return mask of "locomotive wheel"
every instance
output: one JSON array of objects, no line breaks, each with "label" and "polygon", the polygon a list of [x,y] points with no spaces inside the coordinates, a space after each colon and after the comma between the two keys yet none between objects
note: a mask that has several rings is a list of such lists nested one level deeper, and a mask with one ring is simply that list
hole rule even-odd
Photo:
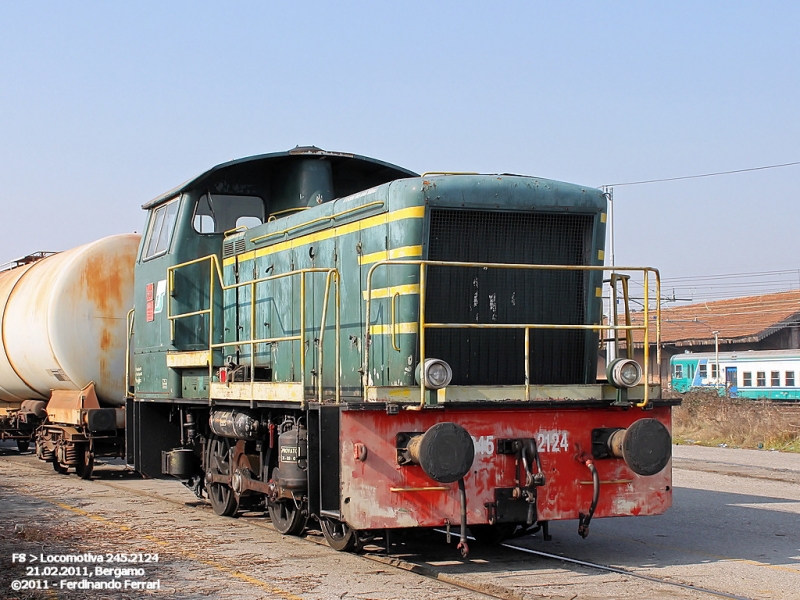
[{"label": "locomotive wheel", "polygon": [[301,535],[305,528],[307,520],[306,516],[301,509],[296,506],[293,500],[281,500],[276,502],[269,502],[268,509],[273,525],[278,532],[284,535],[290,535],[297,536]]},{"label": "locomotive wheel", "polygon": [[30,442],[26,440],[17,440],[16,444],[19,452],[24,453],[28,451],[30,446]]},{"label": "locomotive wheel", "polygon": [[79,462],[76,466],[76,474],[85,480],[91,479],[94,461],[94,453],[86,449],[80,456]]},{"label": "locomotive wheel", "polygon": [[[230,458],[230,440],[213,435],[208,445],[206,465],[207,470],[213,474],[230,475],[231,471]],[[238,502],[232,489],[227,485],[220,483],[210,483],[208,487],[208,495],[213,511],[220,516],[234,516],[238,509]]]},{"label": "locomotive wheel", "polygon": [[323,534],[330,547],[338,551],[351,551],[358,550],[359,546],[357,532],[344,522],[329,518],[321,518],[320,523]]},{"label": "locomotive wheel", "polygon": [[68,471],[68,467],[60,463],[54,453],[52,459],[52,463],[54,471],[60,474],[66,474]]}]

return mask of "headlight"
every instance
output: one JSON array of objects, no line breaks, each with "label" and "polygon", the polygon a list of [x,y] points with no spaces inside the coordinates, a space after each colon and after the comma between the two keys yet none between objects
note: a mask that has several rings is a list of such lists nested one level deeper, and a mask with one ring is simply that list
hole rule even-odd
[{"label": "headlight", "polygon": [[636,386],[640,381],[642,377],[642,370],[639,364],[635,360],[624,358],[620,358],[611,362],[607,368],[607,377],[610,383],[617,388],[630,388]]},{"label": "headlight", "polygon": [[450,382],[452,378],[452,369],[445,361],[438,359],[426,359],[423,364],[419,365],[416,370],[416,378],[417,382],[426,388],[436,390],[446,387]]}]

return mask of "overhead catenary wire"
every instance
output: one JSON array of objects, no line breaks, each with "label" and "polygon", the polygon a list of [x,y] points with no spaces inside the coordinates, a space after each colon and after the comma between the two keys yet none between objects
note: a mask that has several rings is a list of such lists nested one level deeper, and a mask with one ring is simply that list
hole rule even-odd
[{"label": "overhead catenary wire", "polygon": [[[722,299],[741,295],[743,290],[750,290],[753,294],[786,291],[800,287],[800,269],[766,271],[759,273],[739,273],[723,275],[674,277],[662,279],[662,290],[673,288],[673,298],[676,290],[680,290],[682,296],[691,295],[693,302],[714,299]],[[614,187],[629,186],[678,181],[729,175],[795,166],[800,165],[800,161],[785,162],[746,168],[679,176],[605,184],[601,187],[611,201]],[[755,277],[762,278],[791,276],[793,281],[789,282],[782,279],[755,282],[751,279]],[[747,277],[749,281],[741,282],[731,281],[738,277]],[[725,282],[725,286],[721,288],[713,282]],[[613,221],[612,219],[611,234],[613,240]]]},{"label": "overhead catenary wire", "polygon": [[740,277],[762,277],[781,274],[791,274],[796,276],[800,273],[800,269],[785,269],[779,270],[753,272],[748,272],[724,274],[686,276],[665,278],[665,281],[671,282],[689,280],[711,280]]},{"label": "overhead catenary wire", "polygon": [[[728,274],[701,275],[674,277],[664,277],[661,281],[662,299],[666,302],[689,302],[694,303],[710,300],[719,300],[752,296],[759,296],[796,291],[800,288],[800,269],[782,269],[777,270],[754,272],[739,272]],[[641,290],[643,281],[633,279],[630,284],[632,290]],[[651,297],[654,292],[653,286],[651,286]]]},{"label": "overhead catenary wire", "polygon": [[617,187],[657,183],[684,180],[704,178],[718,176],[742,173],[800,165],[800,160],[791,162],[754,167],[723,171],[692,175],[653,179],[628,182],[606,184],[599,186],[604,188],[613,187]]}]

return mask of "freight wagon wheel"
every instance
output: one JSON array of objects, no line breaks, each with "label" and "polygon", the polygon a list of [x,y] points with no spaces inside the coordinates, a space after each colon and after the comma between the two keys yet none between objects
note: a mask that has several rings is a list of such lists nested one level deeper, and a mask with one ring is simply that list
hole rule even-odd
[{"label": "freight wagon wheel", "polygon": [[76,466],[76,474],[84,480],[90,480],[93,471],[94,455],[88,448],[85,451],[80,453],[78,464]]},{"label": "freight wagon wheel", "polygon": [[30,446],[30,442],[26,440],[17,440],[17,446],[18,450],[20,453],[24,453],[28,451]]},{"label": "freight wagon wheel", "polygon": [[62,474],[67,474],[68,468],[60,463],[54,453],[52,459],[52,464],[55,472]]},{"label": "freight wagon wheel", "polygon": [[[213,435],[208,446],[206,461],[206,468],[211,474],[227,475],[231,474],[230,457],[230,440]],[[234,516],[238,509],[238,503],[233,491],[230,487],[222,483],[210,483],[208,487],[208,495],[213,511],[220,516]]]},{"label": "freight wagon wheel", "polygon": [[350,551],[357,550],[359,545],[356,531],[344,522],[329,518],[321,518],[320,523],[323,534],[330,547],[338,551]]},{"label": "freight wagon wheel", "polygon": [[295,505],[294,500],[280,500],[275,502],[269,502],[268,509],[273,525],[278,532],[284,535],[288,535],[299,536],[305,529],[307,518],[303,511]]}]

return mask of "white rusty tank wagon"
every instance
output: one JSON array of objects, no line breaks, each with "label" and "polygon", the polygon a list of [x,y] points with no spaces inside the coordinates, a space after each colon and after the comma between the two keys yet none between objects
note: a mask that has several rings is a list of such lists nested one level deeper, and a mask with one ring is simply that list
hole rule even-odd
[{"label": "white rusty tank wagon", "polygon": [[[127,343],[126,315],[133,305],[133,267],[140,239],[139,234],[123,234],[108,237],[62,252],[50,255],[43,253],[19,261],[0,274],[0,397],[5,406],[5,415],[0,415],[0,436],[16,438],[21,450],[26,448],[32,430],[44,416],[44,404],[50,400],[52,394],[60,394],[62,409],[52,402],[48,406],[50,418],[79,428],[87,424],[91,409],[105,409],[91,420],[100,419],[108,432],[124,425],[116,409],[125,403],[125,355]],[[38,450],[52,460],[60,449],[64,459],[60,466],[74,466],[80,453],[66,440],[44,442]]]}]

